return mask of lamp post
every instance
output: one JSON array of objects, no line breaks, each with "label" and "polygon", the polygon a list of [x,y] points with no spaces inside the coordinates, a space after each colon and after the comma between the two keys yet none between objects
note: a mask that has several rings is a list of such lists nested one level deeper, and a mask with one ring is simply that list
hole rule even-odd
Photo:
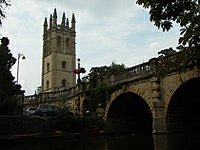
[{"label": "lamp post", "polygon": [[19,61],[22,56],[22,59],[26,59],[25,58],[24,54],[22,54],[18,53],[18,57],[17,62],[18,60],[17,65],[17,84],[18,84],[19,70]]},{"label": "lamp post", "polygon": [[79,84],[81,82],[80,75],[81,73],[85,73],[86,72],[85,68],[81,67],[80,66],[80,60],[78,57],[77,61],[78,67],[77,65],[78,68],[73,70],[73,74],[74,73],[78,75],[77,83]]},{"label": "lamp post", "polygon": [[[80,58],[77,59],[78,66],[78,70],[80,70]],[[80,77],[80,73],[79,71],[78,76],[77,83],[80,83],[81,81]]]},{"label": "lamp post", "polygon": [[[80,66],[80,58],[77,59],[77,63],[78,67],[77,65],[78,68],[73,70],[73,74],[74,73],[78,75],[77,83],[78,85],[78,89],[79,89],[81,81],[80,76],[81,73],[85,73],[86,72],[85,68],[81,67]],[[77,101],[75,101],[74,105],[75,103],[75,108],[74,106],[75,110],[75,114],[77,115],[80,113],[78,113],[80,110],[80,96],[78,93],[78,97]]]}]

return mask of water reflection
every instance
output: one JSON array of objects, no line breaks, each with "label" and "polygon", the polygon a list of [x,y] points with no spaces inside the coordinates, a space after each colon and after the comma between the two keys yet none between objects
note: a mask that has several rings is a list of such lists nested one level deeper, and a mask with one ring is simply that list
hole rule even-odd
[{"label": "water reflection", "polygon": [[124,150],[143,150],[141,149],[150,150],[175,150],[179,149],[183,150],[200,149],[200,134],[198,133],[176,133],[172,134],[160,134],[151,136],[149,135],[135,135],[137,136],[130,135],[114,135],[100,136],[84,137],[72,139],[54,139],[35,141],[24,143],[20,143],[16,144],[16,143],[11,146],[11,144],[6,144],[4,148],[0,147],[1,150],[56,150]]},{"label": "water reflection", "polygon": [[66,139],[58,140],[43,140],[36,142],[23,143],[11,146],[6,148],[6,150],[47,150],[45,149],[52,150],[119,150],[126,149],[126,150],[130,149],[139,150],[143,149],[148,150],[154,150],[153,145],[153,140],[152,136],[140,135],[135,136],[131,135],[108,135],[106,136],[101,136],[83,137],[76,139]]},{"label": "water reflection", "polygon": [[128,150],[130,149],[139,150],[143,149],[148,150],[154,150],[154,146],[153,139],[151,135],[145,135],[129,136],[116,136],[118,135],[114,136],[106,137],[105,145],[107,146],[107,149],[104,150],[124,150],[122,149]]},{"label": "water reflection", "polygon": [[166,134],[154,135],[154,140],[155,150],[187,150],[200,149],[200,132],[185,132],[183,133],[176,133]]}]

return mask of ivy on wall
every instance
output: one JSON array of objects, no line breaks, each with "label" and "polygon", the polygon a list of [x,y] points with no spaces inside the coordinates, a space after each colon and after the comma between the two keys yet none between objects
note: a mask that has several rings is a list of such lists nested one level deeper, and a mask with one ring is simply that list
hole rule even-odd
[{"label": "ivy on wall", "polygon": [[110,66],[94,67],[92,67],[89,74],[89,89],[86,93],[86,95],[89,105],[91,112],[95,113],[97,108],[100,107],[105,108],[106,104],[106,102],[110,97],[111,93],[120,88],[122,87],[119,85],[108,85],[104,83],[101,83],[101,79],[106,76],[110,76],[109,75],[122,70],[126,68],[124,64],[117,64],[113,62],[112,63]]},{"label": "ivy on wall", "polygon": [[100,85],[102,86],[94,87],[89,88],[88,92],[87,93],[87,99],[89,103],[90,110],[94,113],[95,113],[96,109],[99,107],[105,108],[106,106],[106,101],[110,99],[110,95],[115,91],[123,87],[120,85]]}]

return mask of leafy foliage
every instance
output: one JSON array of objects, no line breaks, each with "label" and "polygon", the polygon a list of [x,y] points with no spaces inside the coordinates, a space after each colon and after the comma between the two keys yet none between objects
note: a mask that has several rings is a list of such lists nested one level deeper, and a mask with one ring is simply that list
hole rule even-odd
[{"label": "leafy foliage", "polygon": [[161,54],[165,56],[173,54],[177,53],[175,52],[177,51],[173,50],[173,48],[168,48],[170,49],[164,49],[158,52],[158,54]]},{"label": "leafy foliage", "polygon": [[16,84],[15,83],[14,78],[12,75],[10,70],[13,65],[15,64],[16,60],[12,55],[8,47],[9,42],[8,38],[3,37],[1,40],[0,51],[0,70],[2,75],[0,79],[0,113],[9,113],[10,109],[14,109],[16,106],[18,98],[16,97],[19,95],[21,95],[25,92],[21,90],[21,86]]},{"label": "leafy foliage", "polygon": [[158,27],[163,29],[163,31],[168,31],[173,27],[171,23],[175,22],[181,26],[180,34],[179,43],[180,44],[185,46],[186,45],[190,47],[195,47],[199,45],[200,43],[200,23],[199,25],[200,19],[200,1],[198,0],[137,0],[137,4],[141,5],[145,8],[151,10],[149,11],[150,17],[150,21],[154,22],[154,25]]},{"label": "leafy foliage", "polygon": [[169,73],[175,71],[180,72],[178,73],[185,72],[186,70],[186,69],[196,65],[199,66],[200,64],[200,53],[199,49],[193,48],[195,47],[190,48],[184,47],[178,47],[181,48],[181,51],[177,52],[171,48],[163,50],[157,53],[162,55],[157,59],[159,59],[158,68],[158,72],[157,72],[159,76],[164,76]]},{"label": "leafy foliage", "polygon": [[110,94],[114,91],[119,88],[120,85],[115,86],[107,85],[103,84],[105,83],[101,83],[101,79],[104,77],[109,76],[109,75],[119,71],[125,69],[125,65],[123,64],[115,64],[113,61],[112,64],[110,66],[94,67],[91,69],[89,75],[90,86],[87,96],[88,94],[88,99],[91,111],[94,113],[99,104],[101,104],[103,108],[104,107],[105,107],[107,99],[109,99]]},{"label": "leafy foliage", "polygon": [[0,27],[2,24],[2,19],[4,19],[6,17],[5,12],[5,8],[8,6],[10,6],[10,1],[8,0],[0,0]]},{"label": "leafy foliage", "polygon": [[113,62],[111,62],[113,63],[109,66],[96,67],[92,67],[89,74],[88,73],[90,82],[90,87],[96,87],[97,85],[97,80],[101,80],[99,79],[102,78],[102,77],[105,76],[112,74],[121,70],[125,69],[125,65],[123,64],[119,65],[121,64],[117,64]]}]

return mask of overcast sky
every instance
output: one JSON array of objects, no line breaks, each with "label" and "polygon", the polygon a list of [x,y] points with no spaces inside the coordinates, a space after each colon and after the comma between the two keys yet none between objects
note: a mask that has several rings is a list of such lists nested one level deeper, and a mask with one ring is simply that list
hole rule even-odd
[{"label": "overcast sky", "polygon": [[[124,64],[129,67],[148,61],[151,57],[158,57],[157,53],[162,49],[171,47],[174,48],[177,46],[177,40],[179,36],[179,31],[178,27],[174,27],[170,32],[162,32],[162,30],[158,30],[149,20],[148,10],[136,4],[136,0],[114,0],[110,1],[106,0],[31,0],[11,0],[11,4],[12,6],[7,9],[7,18],[3,21],[3,25],[0,29],[1,38],[4,36],[10,38],[10,43],[9,47],[15,58],[17,58],[17,54],[20,53],[24,54],[26,58],[25,60],[20,59],[19,76],[19,82],[26,91],[26,95],[34,94],[37,87],[41,85],[41,74],[43,25],[46,16],[49,20],[49,16],[53,11],[55,7],[57,9],[58,23],[60,24],[63,12],[65,12],[66,16],[71,20],[72,13],[75,13],[76,23],[76,54],[81,60],[81,66],[87,69],[86,76],[91,67],[110,65],[113,61],[118,64]],[[12,69],[13,76],[17,76],[17,62]]]}]

